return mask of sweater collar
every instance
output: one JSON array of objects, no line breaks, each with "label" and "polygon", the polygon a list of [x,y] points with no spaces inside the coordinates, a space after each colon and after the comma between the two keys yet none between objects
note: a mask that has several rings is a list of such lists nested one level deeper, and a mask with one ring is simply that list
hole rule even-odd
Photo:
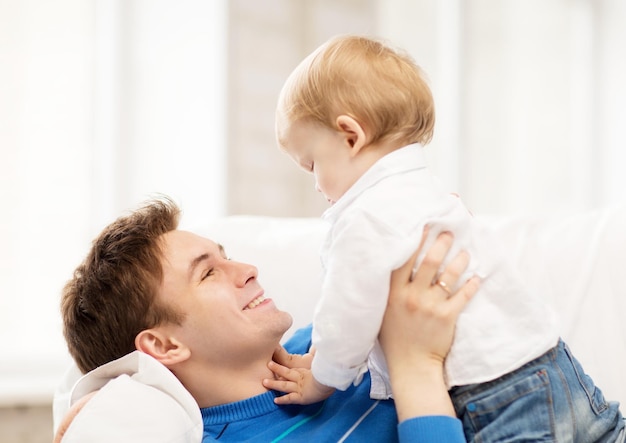
[{"label": "sweater collar", "polygon": [[277,393],[272,391],[240,401],[201,409],[200,409],[203,421],[205,425],[214,425],[246,420],[268,414],[278,409],[278,405],[274,404],[274,399]]}]

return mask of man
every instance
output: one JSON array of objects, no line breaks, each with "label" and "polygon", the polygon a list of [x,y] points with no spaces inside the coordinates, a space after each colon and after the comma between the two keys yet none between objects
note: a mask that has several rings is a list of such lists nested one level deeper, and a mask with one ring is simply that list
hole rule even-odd
[{"label": "man", "polygon": [[[278,346],[292,321],[290,314],[279,310],[270,298],[266,298],[254,266],[229,260],[224,248],[208,239],[177,229],[180,210],[168,199],[149,201],[145,206],[109,225],[94,242],[90,252],[64,289],[62,301],[64,332],[70,353],[83,373],[90,373],[75,385],[62,410],[66,419],[56,436],[59,441],[199,441],[198,414],[190,402],[201,408],[203,441],[303,441],[334,441],[348,437],[356,441],[428,441],[431,432],[439,433],[433,441],[464,441],[460,423],[456,419],[443,382],[442,363],[451,343],[456,317],[479,284],[472,279],[458,292],[446,300],[432,283],[438,277],[453,285],[467,265],[467,256],[460,255],[438,276],[438,269],[451,244],[451,236],[443,235],[429,251],[411,282],[410,278],[415,257],[393,275],[389,304],[380,339],[388,360],[395,400],[379,401],[369,399],[369,378],[315,405],[282,407],[273,403],[278,394],[263,385],[276,376],[268,366],[272,358],[289,367],[289,355]],[[289,352],[305,353],[310,345],[310,329],[304,329],[285,345]],[[176,416],[168,423],[170,411]]]}]

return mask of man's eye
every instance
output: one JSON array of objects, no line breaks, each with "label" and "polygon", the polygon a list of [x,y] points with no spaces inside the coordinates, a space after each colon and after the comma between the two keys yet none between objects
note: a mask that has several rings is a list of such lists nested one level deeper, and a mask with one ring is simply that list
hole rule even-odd
[{"label": "man's eye", "polygon": [[213,269],[209,269],[202,277],[201,280],[203,280],[212,275],[213,275],[214,271]]}]

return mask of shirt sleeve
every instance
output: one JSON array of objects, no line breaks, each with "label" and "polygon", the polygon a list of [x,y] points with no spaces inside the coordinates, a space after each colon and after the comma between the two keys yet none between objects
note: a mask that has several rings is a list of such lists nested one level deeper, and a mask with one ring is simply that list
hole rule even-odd
[{"label": "shirt sleeve", "polygon": [[448,416],[425,416],[405,420],[398,425],[398,433],[400,443],[465,443],[466,441],[463,431],[461,421],[456,418]]},{"label": "shirt sleeve", "polygon": [[359,381],[363,373],[367,371],[367,358],[376,341],[386,306],[391,272],[406,260],[417,246],[420,237],[415,235],[411,242],[404,235],[400,235],[396,229],[366,213],[353,211],[334,224],[331,235],[332,241],[324,247],[325,273],[320,301],[317,306],[313,324],[313,343],[317,350],[312,365],[313,376],[321,383],[342,390]]}]

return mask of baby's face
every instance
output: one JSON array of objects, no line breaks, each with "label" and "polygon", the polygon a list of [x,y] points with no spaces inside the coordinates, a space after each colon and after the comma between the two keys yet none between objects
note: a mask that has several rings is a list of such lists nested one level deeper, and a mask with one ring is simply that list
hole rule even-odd
[{"label": "baby's face", "polygon": [[278,117],[276,128],[279,145],[301,168],[314,175],[316,190],[324,195],[328,202],[332,205],[353,185],[363,172],[356,161],[349,143],[342,132],[327,127],[319,123],[306,120],[301,120],[288,124]]}]

